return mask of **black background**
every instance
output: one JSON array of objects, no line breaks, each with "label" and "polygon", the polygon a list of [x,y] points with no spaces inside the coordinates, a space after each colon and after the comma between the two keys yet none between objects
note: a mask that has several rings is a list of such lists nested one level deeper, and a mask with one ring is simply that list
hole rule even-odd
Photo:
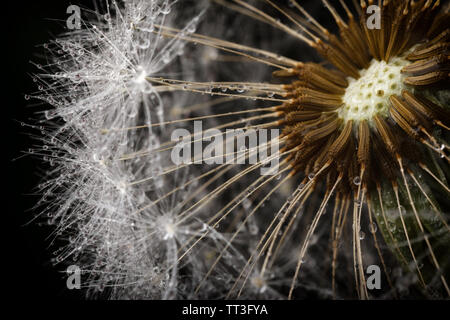
[{"label": "black background", "polygon": [[[32,101],[26,101],[23,95],[36,91],[36,86],[30,75],[38,70],[28,61],[39,63],[44,58],[38,55],[44,51],[37,46],[45,43],[54,36],[65,31],[66,10],[70,1],[19,1],[9,2],[2,7],[3,34],[7,37],[2,47],[3,72],[6,67],[6,75],[3,74],[2,110],[8,113],[3,119],[3,140],[6,144],[7,153],[3,153],[3,159],[6,163],[7,180],[3,179],[3,184],[6,206],[3,206],[2,214],[7,217],[2,226],[6,252],[2,260],[8,295],[17,298],[46,300],[55,298],[72,299],[82,298],[81,292],[67,290],[63,273],[53,267],[50,262],[51,254],[47,247],[50,242],[46,239],[51,230],[33,223],[27,224],[35,213],[31,210],[40,197],[31,194],[40,180],[40,173],[44,169],[38,159],[23,154],[34,142],[31,135],[38,132],[22,126],[19,122],[32,123],[38,107],[34,106]],[[88,6],[91,2],[78,0],[75,4]]]}]

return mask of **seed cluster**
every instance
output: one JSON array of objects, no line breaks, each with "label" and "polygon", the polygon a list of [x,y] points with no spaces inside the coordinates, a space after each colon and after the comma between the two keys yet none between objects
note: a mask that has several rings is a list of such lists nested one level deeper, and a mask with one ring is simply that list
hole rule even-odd
[{"label": "seed cluster", "polygon": [[[449,80],[448,68],[450,64],[447,52],[449,47],[448,11],[438,11],[438,4],[432,5],[425,1],[411,3],[407,1],[384,1],[382,7],[383,24],[380,30],[369,30],[365,24],[366,18],[363,13],[359,24],[348,11],[348,22],[335,18],[340,30],[340,37],[328,34],[316,40],[313,45],[335,68],[331,69],[312,63],[300,63],[288,72],[275,72],[274,76],[285,76],[297,78],[284,86],[289,101],[278,108],[283,113],[284,135],[288,140],[286,150],[294,150],[296,155],[291,155],[292,167],[307,174],[328,173],[329,190],[338,175],[348,182],[346,187],[341,187],[343,193],[358,189],[353,182],[356,176],[360,178],[364,189],[378,186],[383,177],[394,183],[399,177],[400,167],[404,166],[404,159],[412,160],[416,164],[421,165],[427,161],[421,156],[422,147],[414,144],[418,142],[436,152],[441,146],[433,136],[432,126],[437,125],[448,129],[450,112],[429,100],[421,93],[421,89],[444,84]],[[364,1],[361,10],[366,13]],[[441,157],[448,156],[442,150]],[[423,45],[413,45],[422,41]]]},{"label": "seed cluster", "polygon": [[389,97],[393,95],[399,95],[406,87],[403,83],[403,76],[401,72],[402,67],[410,63],[408,61],[400,58],[393,58],[388,62],[373,60],[369,68],[361,71],[361,75],[359,79],[350,79],[349,84],[343,98],[343,105],[339,111],[339,116],[345,121],[353,120],[356,121],[366,120],[371,121],[375,115],[379,114],[386,117],[389,111]]},{"label": "seed cluster", "polygon": [[[382,199],[388,194],[393,195],[391,202],[398,210],[399,233],[395,235],[388,230],[383,233],[384,239],[392,245],[400,260],[417,274],[420,284],[425,288],[430,280],[425,279],[417,261],[417,250],[410,241],[411,235],[419,235],[424,238],[425,255],[432,257],[430,261],[431,268],[440,275],[439,279],[449,296],[450,290],[441,265],[436,257],[440,239],[430,237],[425,229],[428,224],[419,214],[412,193],[418,191],[409,185],[408,179],[413,179],[430,203],[429,197],[417,181],[416,173],[422,168],[438,182],[440,181],[428,166],[439,156],[449,162],[447,141],[435,135],[436,127],[446,132],[450,130],[450,110],[435,99],[430,99],[426,92],[448,87],[450,76],[449,42],[450,38],[450,15],[448,7],[441,10],[438,1],[380,1],[382,21],[381,29],[367,29],[367,6],[374,2],[361,1],[359,22],[341,0],[342,5],[347,13],[347,21],[341,18],[328,2],[323,0],[332,13],[339,28],[339,36],[311,28],[309,45],[317,50],[334,69],[321,64],[301,63],[290,69],[274,72],[275,77],[290,77],[291,81],[283,87],[289,100],[277,108],[282,117],[278,124],[284,125],[283,138],[287,140],[283,152],[288,152],[287,160],[295,174],[303,173],[305,178],[300,184],[308,184],[311,190],[325,188],[324,201],[313,222],[315,228],[329,197],[335,193],[335,215],[332,222],[333,272],[335,272],[338,245],[349,208],[349,202],[353,202],[353,250],[356,284],[360,298],[367,298],[362,261],[360,229],[362,204],[367,202],[370,212],[377,198],[381,204],[381,214],[376,214],[384,231],[388,224]],[[300,269],[311,231],[309,230],[298,260],[296,272]],[[408,207],[415,215],[407,224],[401,201],[406,201]],[[400,242],[407,243],[407,252],[398,248]],[[289,295],[292,296],[294,281]]]}]

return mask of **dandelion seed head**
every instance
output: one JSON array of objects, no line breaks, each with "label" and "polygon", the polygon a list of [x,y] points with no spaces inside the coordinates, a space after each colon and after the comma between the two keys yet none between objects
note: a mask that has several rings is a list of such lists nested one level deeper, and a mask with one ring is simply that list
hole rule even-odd
[{"label": "dandelion seed head", "polygon": [[[298,33],[278,19],[263,14],[245,1],[233,1],[236,10],[278,27],[314,48],[326,60],[326,64],[300,62],[271,53],[195,34],[200,14],[195,16],[181,30],[160,26],[170,21],[177,1],[155,1],[131,0],[119,5],[113,1],[99,21],[85,20],[82,29],[68,33],[46,47],[56,58],[37,78],[38,93],[30,96],[45,101],[55,108],[46,114],[47,120],[63,123],[45,135],[48,142],[40,151],[55,165],[41,189],[44,195],[41,202],[51,224],[55,224],[57,236],[68,236],[68,245],[57,249],[55,263],[61,263],[75,257],[82,264],[94,295],[106,291],[112,298],[192,298],[233,296],[252,298],[256,295],[291,298],[293,292],[306,288],[328,297],[334,292],[339,250],[345,260],[353,260],[359,297],[367,297],[364,281],[364,262],[374,257],[362,253],[361,248],[369,245],[363,229],[376,233],[371,215],[374,211],[380,234],[394,249],[406,254],[406,267],[420,270],[408,237],[422,240],[415,223],[415,204],[423,205],[427,193],[413,188],[411,179],[417,167],[440,160],[423,152],[429,146],[445,158],[446,149],[430,129],[433,124],[448,129],[449,116],[445,110],[422,96],[424,86],[432,87],[449,78],[441,66],[449,63],[434,51],[433,42],[444,43],[447,36],[439,23],[432,23],[424,18],[438,14],[422,2],[415,5],[398,1],[384,2],[386,10],[397,11],[411,7],[415,14],[405,17],[414,34],[407,33],[368,31],[349,16],[348,26],[328,4],[340,30],[340,36],[332,36],[307,15],[309,24]],[[170,174],[165,171],[170,160],[166,154],[157,150],[168,136],[162,125],[172,105],[184,107],[170,92],[180,89],[184,95],[199,87],[199,93],[230,94],[231,106],[241,93],[251,100],[267,103],[277,102],[276,106],[249,110],[258,116],[251,118],[235,114],[239,125],[282,129],[280,162],[283,175],[249,178],[255,168],[270,161],[266,159],[249,167],[223,167],[204,172],[196,168],[170,167]],[[257,83],[243,82],[243,69],[230,75],[233,84],[200,83],[163,80],[164,74],[178,74],[178,58],[187,52],[182,38],[212,46],[195,57],[204,57],[196,65],[208,70],[202,76],[218,76],[210,64],[215,61],[245,63],[246,59],[280,69],[273,73],[282,85],[260,83],[261,68],[251,67]],[[319,264],[331,264],[332,285],[317,274]],[[306,253],[309,246],[316,255],[329,251],[331,242],[333,256],[318,260]],[[435,32],[416,31],[419,19],[427,20]],[[300,268],[309,277],[306,281],[296,282]],[[221,128],[221,117],[204,117]],[[417,37],[424,41],[423,47],[415,47]],[[242,53],[239,57],[228,56],[231,52]],[[287,197],[286,201],[278,199],[280,192]],[[276,284],[267,274],[276,274]],[[432,59],[423,65],[422,56]],[[289,178],[294,190],[284,183]],[[199,104],[186,112],[198,111]],[[388,19],[399,19],[399,15],[390,15]],[[262,214],[254,214],[264,206],[267,202]],[[192,60],[184,60],[183,66],[191,64]],[[430,266],[439,273],[440,266]],[[290,283],[289,295],[284,293]],[[444,228],[436,224],[431,229]],[[434,180],[443,184],[435,174]]]},{"label": "dandelion seed head", "polygon": [[401,92],[407,88],[403,81],[405,76],[401,71],[403,67],[411,63],[403,58],[392,58],[389,62],[373,60],[368,68],[360,71],[360,78],[356,79],[348,78],[348,85],[343,96],[343,105],[339,111],[339,115],[345,122],[351,120],[358,122],[364,120],[372,121],[373,117],[378,114],[384,117],[388,117],[390,103],[389,98],[392,95],[401,95]]},{"label": "dandelion seed head", "polygon": [[[149,82],[147,77],[177,70],[177,60],[186,43],[180,38],[168,39],[158,32],[156,26],[185,24],[181,33],[194,29],[205,8],[193,5],[193,16],[175,20],[173,7],[178,1],[161,0],[153,1],[131,0],[98,3],[100,8],[107,8],[102,12],[83,12],[82,29],[70,31],[44,46],[50,57],[50,64],[38,67],[40,73],[34,77],[40,92],[26,97],[41,100],[54,108],[45,111],[41,138],[44,144],[41,148],[29,151],[44,155],[42,159],[52,165],[39,189],[43,196],[38,205],[42,208],[41,213],[55,229],[54,238],[67,243],[55,250],[55,264],[71,264],[75,261],[83,271],[83,280],[87,296],[106,296],[116,298],[171,298],[189,294],[194,284],[178,287],[178,245],[174,238],[184,241],[199,228],[197,220],[187,219],[182,225],[184,237],[172,219],[177,206],[189,188],[180,190],[168,200],[155,204],[165,186],[164,177],[160,176],[164,164],[169,162],[165,155],[150,152],[159,146],[165,131],[152,129],[150,124],[163,122],[165,112],[163,100],[170,101],[170,97]],[[193,259],[188,268],[195,274],[199,274],[203,264]],[[139,131],[128,129],[143,124],[147,126]],[[145,150],[146,156],[136,157],[135,153]],[[182,175],[177,181],[185,182],[188,176]],[[195,256],[197,250],[192,250],[191,255]],[[209,245],[214,251],[214,244]]]}]

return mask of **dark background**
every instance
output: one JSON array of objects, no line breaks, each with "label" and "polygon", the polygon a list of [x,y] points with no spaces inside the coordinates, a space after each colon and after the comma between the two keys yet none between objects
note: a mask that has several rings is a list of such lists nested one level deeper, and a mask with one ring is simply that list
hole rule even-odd
[{"label": "dark background", "polygon": [[[2,154],[6,164],[7,180],[2,179],[6,205],[1,212],[8,218],[2,225],[6,254],[3,255],[2,264],[7,269],[3,272],[7,293],[14,298],[47,300],[56,298],[71,299],[83,298],[78,290],[66,290],[65,275],[50,263],[51,253],[48,249],[49,242],[46,238],[52,230],[48,227],[39,226],[35,223],[26,224],[32,219],[35,213],[32,209],[40,197],[31,194],[40,180],[40,173],[44,169],[39,160],[23,153],[35,143],[30,135],[38,133],[26,126],[21,126],[20,122],[32,123],[38,108],[32,100],[26,101],[23,95],[37,91],[30,75],[38,70],[28,61],[41,62],[43,50],[39,47],[55,35],[65,31],[66,9],[70,2],[66,0],[60,1],[17,1],[2,3],[2,13],[3,33],[7,38],[2,47],[3,73],[6,66],[6,72],[3,76],[2,94],[3,98],[2,109],[8,113],[3,119],[3,139],[6,143],[7,152]],[[91,7],[92,1],[77,1],[72,3]]]}]

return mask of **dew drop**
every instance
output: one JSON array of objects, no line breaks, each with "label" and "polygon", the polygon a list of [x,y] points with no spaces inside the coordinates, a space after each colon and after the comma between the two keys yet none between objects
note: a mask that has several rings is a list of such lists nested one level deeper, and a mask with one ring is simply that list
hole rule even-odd
[{"label": "dew drop", "polygon": [[193,22],[189,27],[188,25],[187,32],[190,33],[194,33],[196,30],[196,26]]},{"label": "dew drop", "polygon": [[164,63],[166,63],[170,62],[171,57],[170,56],[169,54],[164,54],[162,59]]},{"label": "dew drop", "polygon": [[164,15],[166,15],[170,13],[171,12],[171,8],[169,4],[165,5],[161,10],[161,13]]},{"label": "dew drop", "polygon": [[353,183],[358,186],[361,184],[361,180],[359,176],[356,176],[355,178],[354,176]]}]

